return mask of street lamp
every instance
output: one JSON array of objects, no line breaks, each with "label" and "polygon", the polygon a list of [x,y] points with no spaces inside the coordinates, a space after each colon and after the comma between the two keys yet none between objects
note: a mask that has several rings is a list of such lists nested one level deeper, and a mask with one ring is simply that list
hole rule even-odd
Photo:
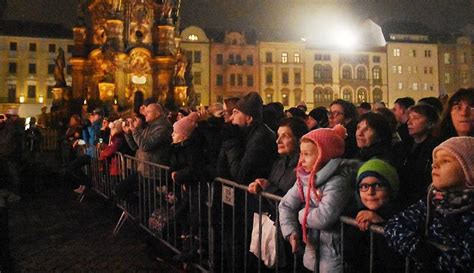
[{"label": "street lamp", "polygon": [[25,97],[22,93],[19,97],[19,101],[20,103],[24,103],[25,101]]},{"label": "street lamp", "polygon": [[41,104],[45,103],[44,102],[44,98],[41,94],[38,98],[38,102]]}]

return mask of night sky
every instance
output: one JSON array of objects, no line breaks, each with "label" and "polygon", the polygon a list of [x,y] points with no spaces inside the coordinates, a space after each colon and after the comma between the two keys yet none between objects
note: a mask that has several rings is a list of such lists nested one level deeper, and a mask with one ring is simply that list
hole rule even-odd
[{"label": "night sky", "polygon": [[[464,27],[469,23],[474,25],[474,0],[182,0],[182,26],[194,24],[205,27],[216,27],[263,30],[268,29],[279,30],[283,29],[299,32],[311,25],[311,21],[320,14],[331,8],[342,11],[341,18],[357,20],[369,17],[380,23],[390,20],[410,20],[424,23],[433,29],[444,31],[455,31]],[[70,27],[74,25],[78,0],[6,0],[7,5],[2,19],[13,19],[60,23]],[[0,4],[5,0],[0,0]]]}]

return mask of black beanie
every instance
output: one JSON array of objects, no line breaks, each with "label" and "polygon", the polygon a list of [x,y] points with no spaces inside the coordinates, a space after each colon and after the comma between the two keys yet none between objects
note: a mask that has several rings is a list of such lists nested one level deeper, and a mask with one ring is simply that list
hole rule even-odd
[{"label": "black beanie", "polygon": [[235,109],[236,109],[247,115],[252,117],[254,120],[258,120],[262,119],[262,116],[263,102],[260,96],[257,92],[250,92],[238,101],[235,107]]}]

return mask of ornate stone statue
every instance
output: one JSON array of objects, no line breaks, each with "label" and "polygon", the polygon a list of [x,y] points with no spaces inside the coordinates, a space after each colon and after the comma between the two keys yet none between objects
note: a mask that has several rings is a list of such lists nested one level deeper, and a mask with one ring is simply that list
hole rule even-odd
[{"label": "ornate stone statue", "polygon": [[58,54],[55,60],[54,77],[56,82],[55,86],[58,87],[66,87],[66,82],[64,74],[65,63],[65,59],[64,52],[62,48],[58,48]]}]

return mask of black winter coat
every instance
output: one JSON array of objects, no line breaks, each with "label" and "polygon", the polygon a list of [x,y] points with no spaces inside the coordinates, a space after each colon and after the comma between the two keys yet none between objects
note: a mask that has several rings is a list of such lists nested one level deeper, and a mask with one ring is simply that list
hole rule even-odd
[{"label": "black winter coat", "polygon": [[202,143],[200,143],[200,138],[193,134],[190,138],[180,143],[172,144],[170,155],[170,173],[176,172],[175,179],[175,183],[183,185],[195,185],[200,182],[207,182],[203,166],[204,166],[202,158]]}]

